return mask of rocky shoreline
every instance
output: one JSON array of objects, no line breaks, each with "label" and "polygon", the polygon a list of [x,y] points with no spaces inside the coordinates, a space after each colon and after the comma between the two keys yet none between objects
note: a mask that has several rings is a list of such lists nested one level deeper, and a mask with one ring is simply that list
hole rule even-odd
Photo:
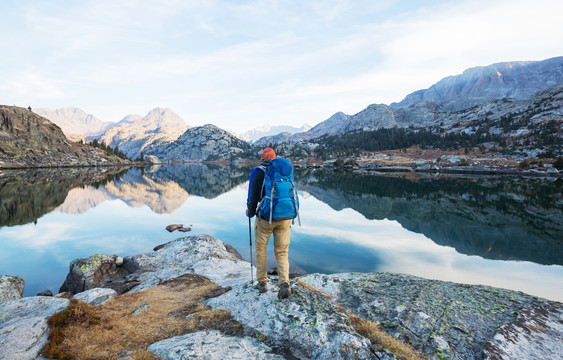
[{"label": "rocky shoreline", "polygon": [[[53,314],[67,308],[71,302],[65,296],[99,306],[108,303],[128,294],[136,294],[142,302],[148,291],[171,281],[182,283],[188,274],[199,274],[219,286],[200,306],[215,310],[226,309],[243,331],[229,333],[219,328],[191,332],[158,341],[148,346],[148,351],[163,359],[208,358],[212,354],[218,358],[299,359],[393,359],[393,351],[363,334],[352,320],[359,318],[377,325],[386,333],[422,354],[420,358],[441,359],[553,359],[563,353],[563,304],[504,289],[424,279],[404,274],[381,273],[309,274],[292,281],[293,294],[289,299],[277,300],[277,277],[269,277],[269,292],[261,295],[250,285],[250,264],[242,259],[233,248],[207,234],[180,238],[157,247],[153,252],[122,258],[115,255],[98,255],[74,260],[60,294],[54,297],[39,296],[23,298],[23,281],[16,277],[0,276],[0,359],[36,359],[47,342],[48,327],[47,319]],[[158,304],[148,301],[139,306],[135,313],[147,311]]]}]

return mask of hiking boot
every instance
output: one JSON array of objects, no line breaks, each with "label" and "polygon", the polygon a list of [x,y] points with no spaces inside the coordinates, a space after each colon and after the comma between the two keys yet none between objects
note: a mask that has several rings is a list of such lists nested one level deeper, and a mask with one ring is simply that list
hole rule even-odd
[{"label": "hiking boot", "polygon": [[259,293],[265,293],[267,290],[267,282],[258,282],[258,284],[254,287],[259,290]]},{"label": "hiking boot", "polygon": [[288,298],[291,294],[291,289],[289,284],[288,283],[284,283],[280,285],[280,289],[278,293],[278,297],[279,299],[283,299]]}]

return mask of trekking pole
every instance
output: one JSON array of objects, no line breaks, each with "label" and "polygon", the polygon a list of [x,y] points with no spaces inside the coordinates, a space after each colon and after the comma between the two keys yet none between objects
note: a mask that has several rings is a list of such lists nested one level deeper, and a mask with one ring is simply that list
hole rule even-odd
[{"label": "trekking pole", "polygon": [[251,263],[251,285],[253,285],[253,259],[252,244],[251,225],[251,219],[252,218],[248,217],[249,229],[250,251]]}]

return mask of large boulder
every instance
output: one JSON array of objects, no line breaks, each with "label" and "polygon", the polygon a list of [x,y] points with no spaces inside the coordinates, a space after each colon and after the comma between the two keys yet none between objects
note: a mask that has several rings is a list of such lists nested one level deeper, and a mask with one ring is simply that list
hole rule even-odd
[{"label": "large boulder", "polygon": [[49,328],[46,320],[52,315],[67,308],[69,304],[69,300],[50,297],[28,297],[26,298],[0,303],[0,359],[17,359],[19,360],[36,359],[47,341]]},{"label": "large boulder", "polygon": [[97,254],[86,258],[81,258],[73,260],[70,265],[70,271],[59,291],[60,292],[67,292],[73,295],[91,289],[99,287],[103,284],[109,283],[116,279],[120,278],[124,272],[116,263],[118,255],[103,255]]},{"label": "large boulder", "polygon": [[223,242],[208,235],[196,235],[180,238],[157,247],[157,250],[150,253],[126,257],[123,266],[138,283],[131,291],[135,292],[144,290],[156,285],[167,279],[174,278],[187,273],[193,273],[205,276],[217,284],[224,287],[237,285],[250,281],[250,264],[240,258],[234,250]]},{"label": "large boulder", "polygon": [[22,298],[24,295],[24,287],[25,283],[23,278],[16,276],[4,275],[0,275],[0,303],[11,300],[16,300]]},{"label": "large boulder", "polygon": [[285,357],[271,353],[271,348],[270,348],[256,339],[249,337],[242,338],[223,335],[218,331],[215,330],[211,331],[202,331],[175,337],[158,342],[149,346],[148,350],[152,352],[160,358],[167,360],[196,359],[250,359],[281,360]]}]

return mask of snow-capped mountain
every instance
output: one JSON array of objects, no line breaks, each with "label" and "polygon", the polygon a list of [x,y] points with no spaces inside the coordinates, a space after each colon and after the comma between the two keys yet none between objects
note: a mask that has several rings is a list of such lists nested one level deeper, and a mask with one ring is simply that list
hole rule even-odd
[{"label": "snow-capped mountain", "polygon": [[289,133],[293,134],[307,131],[312,128],[309,124],[305,124],[299,128],[295,127],[282,125],[280,126],[265,125],[252,129],[241,134],[238,137],[244,140],[248,141],[252,143],[259,139],[263,137],[268,136],[276,135],[282,133]]}]

